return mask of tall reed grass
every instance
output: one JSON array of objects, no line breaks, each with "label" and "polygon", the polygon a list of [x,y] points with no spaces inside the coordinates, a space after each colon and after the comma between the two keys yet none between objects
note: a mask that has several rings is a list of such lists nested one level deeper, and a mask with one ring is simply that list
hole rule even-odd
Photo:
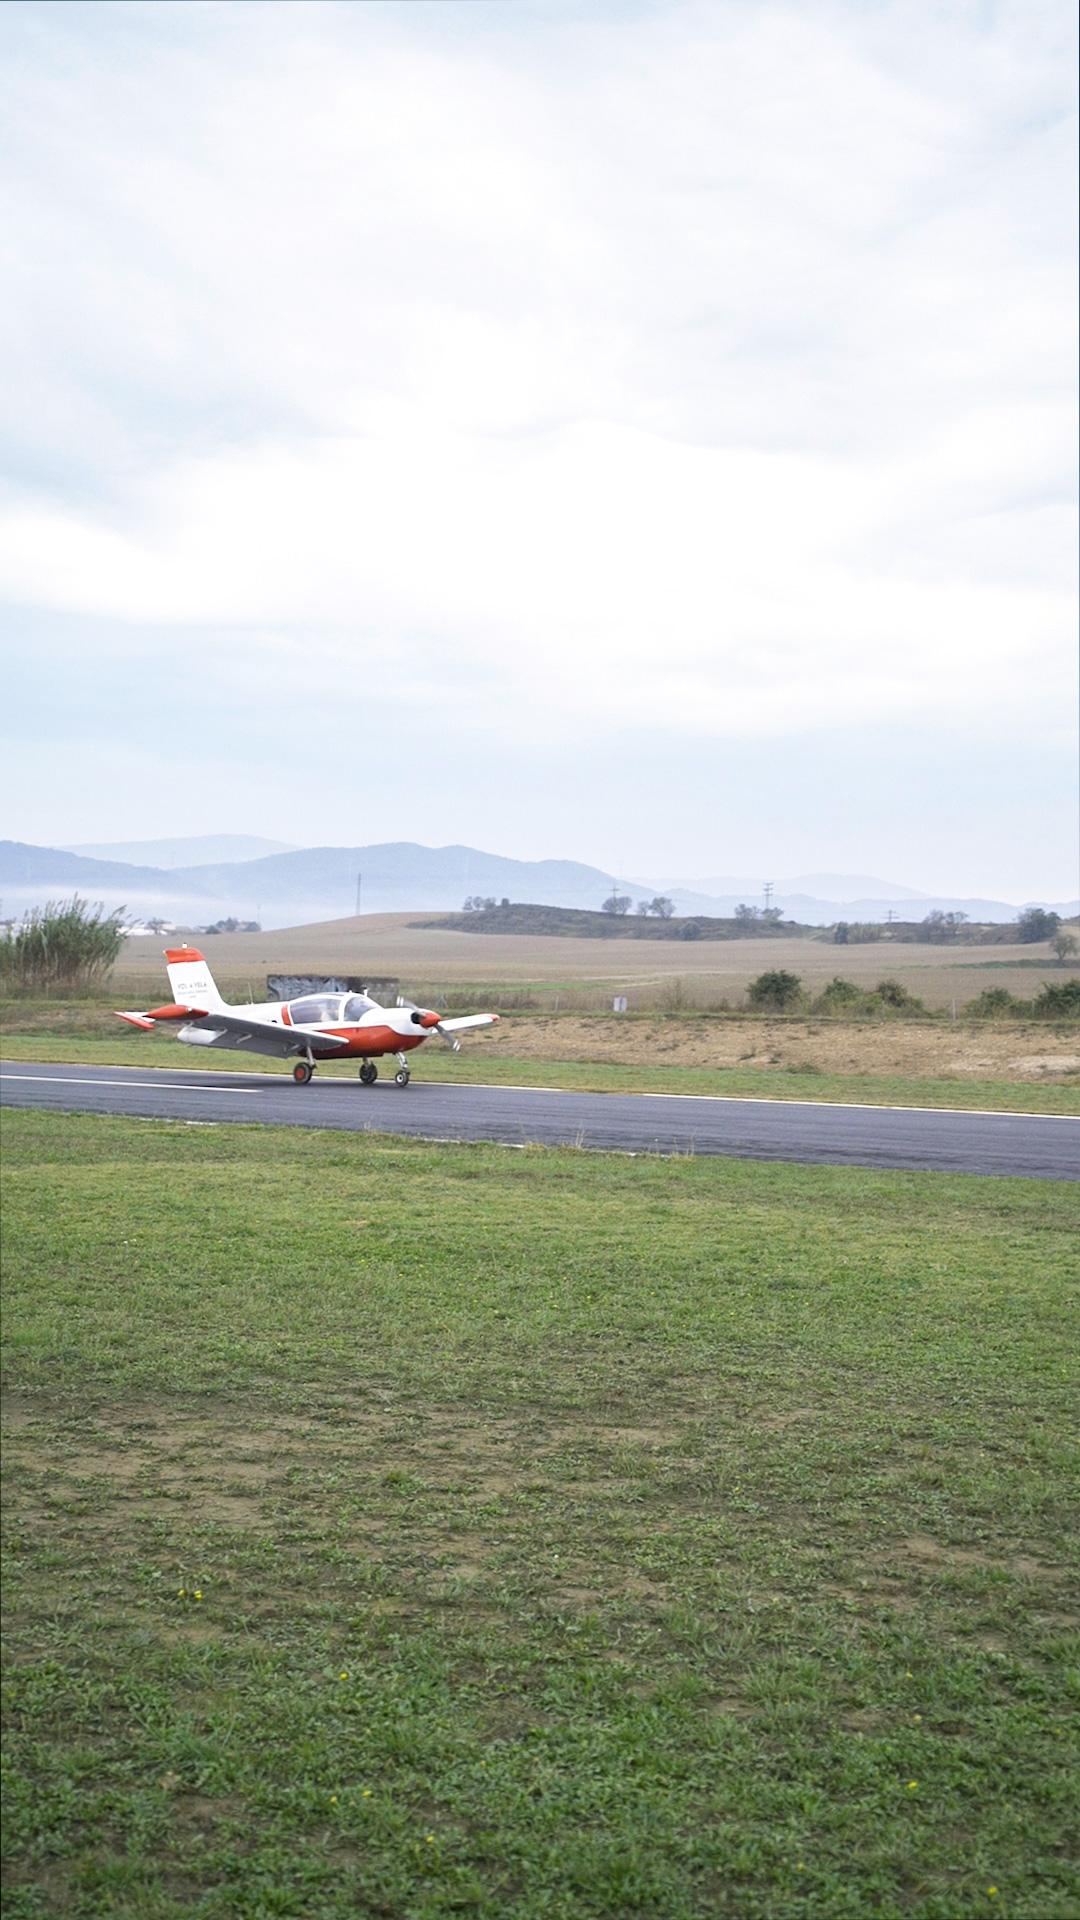
[{"label": "tall reed grass", "polygon": [[33,908],[6,939],[0,939],[0,985],[9,992],[85,993],[103,984],[123,945],[123,909],[106,914],[102,902],[92,905],[75,894],[70,900],[49,902],[44,908]]}]

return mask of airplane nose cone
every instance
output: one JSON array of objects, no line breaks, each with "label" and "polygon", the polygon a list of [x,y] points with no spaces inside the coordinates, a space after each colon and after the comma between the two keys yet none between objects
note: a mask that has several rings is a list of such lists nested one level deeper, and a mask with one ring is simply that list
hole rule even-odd
[{"label": "airplane nose cone", "polygon": [[419,1025],[426,1029],[430,1029],[436,1027],[439,1023],[440,1015],[436,1012],[429,1011],[421,1013],[418,1022]]}]

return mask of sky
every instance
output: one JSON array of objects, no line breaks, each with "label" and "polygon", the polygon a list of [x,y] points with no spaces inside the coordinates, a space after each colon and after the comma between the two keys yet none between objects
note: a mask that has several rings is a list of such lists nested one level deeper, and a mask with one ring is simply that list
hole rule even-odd
[{"label": "sky", "polygon": [[4,356],[0,563],[5,699],[2,834],[42,844],[246,831],[302,844],[460,841],[521,858],[574,857],[629,876],[850,870],[941,893],[1064,900],[1077,892],[1075,9],[1063,0],[710,0],[710,4],[479,0],[414,3],[9,4],[0,9],[6,94],[0,138],[0,339]]}]

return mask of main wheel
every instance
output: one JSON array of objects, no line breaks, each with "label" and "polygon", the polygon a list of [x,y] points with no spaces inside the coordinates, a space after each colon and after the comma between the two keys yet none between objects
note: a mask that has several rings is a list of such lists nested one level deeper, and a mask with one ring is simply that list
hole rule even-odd
[{"label": "main wheel", "polygon": [[410,1074],[407,1068],[400,1068],[394,1077],[396,1086],[403,1088],[409,1084],[410,1078]]},{"label": "main wheel", "polygon": [[296,1084],[305,1085],[312,1079],[313,1069],[309,1062],[301,1060],[296,1063],[292,1070],[292,1076]]},{"label": "main wheel", "polygon": [[372,1061],[366,1059],[359,1069],[359,1079],[366,1087],[376,1082],[378,1070],[376,1064]]}]

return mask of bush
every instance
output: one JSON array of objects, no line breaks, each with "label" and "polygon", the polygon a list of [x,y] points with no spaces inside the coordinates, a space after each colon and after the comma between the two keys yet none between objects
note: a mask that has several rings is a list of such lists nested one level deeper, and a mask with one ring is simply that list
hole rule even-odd
[{"label": "bush", "polygon": [[814,1003],[814,1011],[834,1015],[854,1011],[864,998],[863,994],[856,984],[840,977],[833,977]]},{"label": "bush", "polygon": [[868,996],[871,1003],[875,1003],[882,1009],[909,1013],[925,1011],[923,1003],[896,980],[888,979],[878,982],[872,995]]},{"label": "bush", "polygon": [[1024,1003],[1004,988],[1000,987],[986,990],[966,1005],[964,1009],[965,1014],[978,1018],[996,1018],[1020,1014],[1029,1010]]},{"label": "bush", "polygon": [[1044,984],[1034,1001],[1032,1010],[1037,1016],[1055,1018],[1080,1019],[1080,977]]},{"label": "bush", "polygon": [[33,908],[10,937],[0,942],[0,981],[11,989],[41,992],[85,992],[103,982],[119,953],[124,938],[122,908],[106,915],[102,902],[92,907],[76,894],[67,902],[49,902],[43,909]]},{"label": "bush", "polygon": [[784,970],[770,970],[757,977],[748,988],[748,998],[750,1006],[759,1010],[786,1011],[797,1005],[802,991],[800,978]]}]

